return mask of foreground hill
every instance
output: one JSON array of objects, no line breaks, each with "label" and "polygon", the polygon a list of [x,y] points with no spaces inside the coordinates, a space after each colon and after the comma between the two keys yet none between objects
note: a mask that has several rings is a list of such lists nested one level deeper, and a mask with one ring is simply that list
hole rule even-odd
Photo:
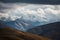
[{"label": "foreground hill", "polygon": [[60,40],[60,22],[57,22],[49,24],[36,27],[28,30],[27,32],[34,34],[36,34],[48,37],[53,39],[54,40]]},{"label": "foreground hill", "polygon": [[40,36],[33,34],[31,34],[17,30],[12,28],[7,28],[9,27],[5,25],[0,23],[0,40],[51,40],[45,37]]}]

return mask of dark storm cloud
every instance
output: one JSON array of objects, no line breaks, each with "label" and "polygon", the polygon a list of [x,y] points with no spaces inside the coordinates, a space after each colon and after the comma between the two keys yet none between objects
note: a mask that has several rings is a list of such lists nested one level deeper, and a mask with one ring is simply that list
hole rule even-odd
[{"label": "dark storm cloud", "polygon": [[0,13],[5,13],[5,11],[12,8],[13,4],[11,4],[7,3],[7,4],[0,2]]},{"label": "dark storm cloud", "polygon": [[0,13],[4,13],[5,12],[1,10],[7,9],[9,8],[2,6],[0,3]]},{"label": "dark storm cloud", "polygon": [[13,3],[11,2],[17,3],[15,2],[24,3],[28,3],[39,4],[60,4],[60,0],[0,0],[2,2],[6,2],[10,3],[8,2]]},{"label": "dark storm cloud", "polygon": [[1,5],[0,6],[0,10],[9,9],[9,7],[5,7]]}]

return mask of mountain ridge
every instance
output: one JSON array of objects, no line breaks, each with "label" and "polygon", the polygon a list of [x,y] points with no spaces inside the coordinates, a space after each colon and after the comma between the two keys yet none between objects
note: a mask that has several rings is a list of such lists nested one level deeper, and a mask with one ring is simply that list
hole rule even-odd
[{"label": "mountain ridge", "polygon": [[33,34],[36,34],[48,37],[52,38],[54,40],[60,40],[60,35],[59,37],[60,33],[60,30],[59,32],[60,28],[60,22],[54,22],[56,23],[51,23],[49,24],[36,27],[26,31]]}]

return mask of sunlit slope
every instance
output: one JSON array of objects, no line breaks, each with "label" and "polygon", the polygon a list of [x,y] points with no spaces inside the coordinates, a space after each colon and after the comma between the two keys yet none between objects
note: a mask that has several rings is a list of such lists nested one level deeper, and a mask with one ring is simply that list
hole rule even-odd
[{"label": "sunlit slope", "polygon": [[[51,40],[48,38],[44,37],[33,34],[28,34],[30,33],[23,32],[19,30],[20,31],[10,28],[0,28],[0,40]],[[0,23],[0,25],[1,25],[1,24]]]}]

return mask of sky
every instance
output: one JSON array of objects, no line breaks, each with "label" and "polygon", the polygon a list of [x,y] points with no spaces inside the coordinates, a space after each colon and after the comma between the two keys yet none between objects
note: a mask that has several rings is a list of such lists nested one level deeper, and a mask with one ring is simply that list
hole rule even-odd
[{"label": "sky", "polygon": [[1,2],[10,3],[19,3],[17,2],[22,3],[30,3],[33,4],[31,3],[36,4],[60,4],[60,0],[0,0]]}]

